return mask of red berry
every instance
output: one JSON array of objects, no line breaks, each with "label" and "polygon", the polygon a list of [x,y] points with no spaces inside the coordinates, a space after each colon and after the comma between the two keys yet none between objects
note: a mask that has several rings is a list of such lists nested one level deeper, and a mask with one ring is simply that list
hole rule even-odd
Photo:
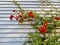
[{"label": "red berry", "polygon": [[18,22],[18,18],[20,17],[16,16],[15,18]]},{"label": "red berry", "polygon": [[44,26],[47,26],[47,24],[44,24]]},{"label": "red berry", "polygon": [[58,17],[53,18],[56,20],[59,20],[60,18]]},{"label": "red berry", "polygon": [[22,14],[19,13],[18,16],[21,17],[22,17]]},{"label": "red berry", "polygon": [[28,14],[28,18],[29,17],[33,18],[34,16],[33,12],[31,10]]},{"label": "red berry", "polygon": [[41,26],[39,29],[39,32],[43,33],[42,34],[46,33],[46,27],[45,26]]},{"label": "red berry", "polygon": [[45,21],[44,24],[44,26],[47,26],[48,25],[48,21]]},{"label": "red berry", "polygon": [[15,10],[13,10],[13,12],[18,12]]},{"label": "red berry", "polygon": [[14,17],[13,15],[10,15],[9,19],[10,18],[11,21]]}]

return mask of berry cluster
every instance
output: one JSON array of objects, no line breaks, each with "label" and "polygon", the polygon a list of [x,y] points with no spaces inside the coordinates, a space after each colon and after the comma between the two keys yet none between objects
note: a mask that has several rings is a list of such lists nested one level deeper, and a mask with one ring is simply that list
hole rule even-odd
[{"label": "berry cluster", "polygon": [[[17,21],[20,21],[20,19],[23,21],[27,19],[28,17],[30,22],[31,21],[34,19],[34,13],[31,11],[27,12],[27,13],[24,17],[24,14],[22,13],[18,13],[15,17],[14,15],[10,15],[10,20],[13,20],[14,17]],[[15,10],[13,10],[13,12],[18,12]]]},{"label": "berry cluster", "polygon": [[39,28],[39,32],[43,34],[47,32],[47,29],[46,28],[48,24],[48,21],[45,21],[43,25]]},{"label": "berry cluster", "polygon": [[56,20],[60,20],[60,17],[55,17],[54,19]]},{"label": "berry cluster", "polygon": [[[47,32],[47,26],[49,22],[47,21],[42,22],[45,23],[39,28],[39,32],[43,34]],[[54,20],[60,20],[60,17],[54,17]]]}]

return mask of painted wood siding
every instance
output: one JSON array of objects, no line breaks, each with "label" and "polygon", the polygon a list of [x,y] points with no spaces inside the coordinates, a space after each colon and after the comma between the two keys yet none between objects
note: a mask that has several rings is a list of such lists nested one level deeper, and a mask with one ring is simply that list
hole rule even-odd
[{"label": "painted wood siding", "polygon": [[[13,4],[12,0],[0,0],[0,45],[20,45],[25,41],[27,33],[30,31],[32,32],[34,29],[30,26],[28,22],[24,22],[23,24],[18,24],[18,23],[15,19],[11,21],[9,18],[9,17],[11,14],[15,14],[15,13],[11,11],[17,9],[15,10],[19,10],[15,4],[14,6],[14,2]],[[41,12],[40,13],[41,8],[40,10],[41,5],[40,0],[17,0],[18,3],[21,4],[21,7],[26,10],[33,10],[40,14]],[[57,8],[60,9],[60,2],[55,2],[52,0],[53,2],[51,3],[55,3]],[[58,33],[59,31],[60,29],[58,29]],[[59,34],[60,34],[60,33],[59,32]]]}]

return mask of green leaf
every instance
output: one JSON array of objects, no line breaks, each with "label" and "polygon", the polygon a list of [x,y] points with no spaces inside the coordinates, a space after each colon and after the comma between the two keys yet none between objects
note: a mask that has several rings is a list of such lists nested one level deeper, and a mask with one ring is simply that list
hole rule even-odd
[{"label": "green leaf", "polygon": [[51,24],[48,24],[47,29],[48,32],[51,32],[54,28],[55,27]]}]

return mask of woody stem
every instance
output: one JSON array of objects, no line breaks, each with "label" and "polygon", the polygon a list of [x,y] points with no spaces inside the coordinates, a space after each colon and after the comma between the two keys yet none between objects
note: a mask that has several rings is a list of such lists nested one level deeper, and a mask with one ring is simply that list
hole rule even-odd
[{"label": "woody stem", "polygon": [[23,9],[21,8],[19,4],[16,4],[18,3],[14,0],[13,1],[15,4],[20,10],[18,11],[21,11],[23,14]]}]

